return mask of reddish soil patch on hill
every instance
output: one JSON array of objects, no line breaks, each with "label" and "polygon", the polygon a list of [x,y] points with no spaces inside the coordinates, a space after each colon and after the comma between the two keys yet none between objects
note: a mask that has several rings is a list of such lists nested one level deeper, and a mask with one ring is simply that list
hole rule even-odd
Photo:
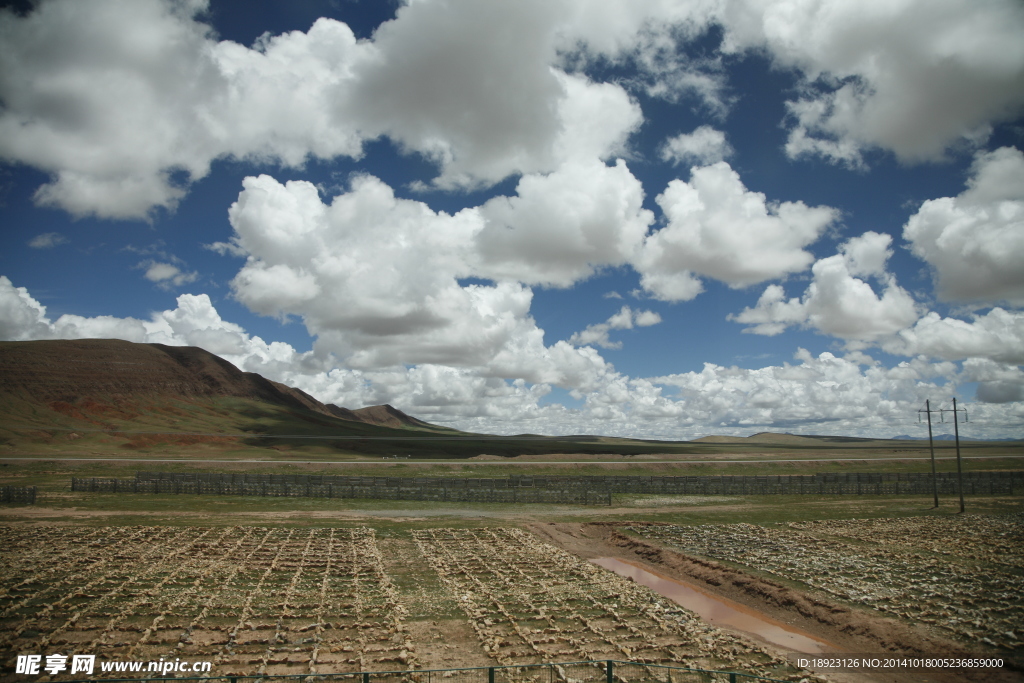
[{"label": "reddish soil patch on hill", "polygon": [[121,448],[132,449],[138,449],[164,445],[178,445],[189,446],[199,444],[228,444],[237,443],[238,439],[232,437],[218,436],[159,434],[117,434],[123,437],[130,437],[129,441],[121,444]]},{"label": "reddish soil patch on hill", "polygon": [[99,424],[95,418],[135,419],[140,413],[103,403],[90,398],[85,398],[73,404],[62,401],[55,401],[48,403],[49,407],[57,412],[67,416]]}]

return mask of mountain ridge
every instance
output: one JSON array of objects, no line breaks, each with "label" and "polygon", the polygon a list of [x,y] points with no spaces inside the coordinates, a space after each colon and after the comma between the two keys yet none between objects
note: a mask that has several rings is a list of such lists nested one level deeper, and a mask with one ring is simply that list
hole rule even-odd
[{"label": "mountain ridge", "polygon": [[229,362],[199,347],[184,347],[101,339],[45,340],[18,342],[0,342],[0,393],[27,403],[42,403],[60,414],[73,415],[112,402],[122,409],[141,399],[159,396],[188,400],[219,397],[231,397],[255,400],[290,410],[304,410],[349,422],[403,429],[432,430],[446,429],[408,415],[390,405],[370,406],[354,410],[321,402],[300,389],[268,379],[256,373],[242,371]]}]

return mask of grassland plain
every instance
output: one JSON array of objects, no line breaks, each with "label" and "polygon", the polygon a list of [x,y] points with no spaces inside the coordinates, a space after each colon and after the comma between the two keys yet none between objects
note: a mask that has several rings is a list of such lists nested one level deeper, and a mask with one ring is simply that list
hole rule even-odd
[{"label": "grassland plain", "polygon": [[[802,530],[801,525],[875,520],[886,527],[958,519],[956,501],[947,495],[935,510],[929,496],[730,496],[616,495],[610,507],[325,499],[81,493],[68,490],[71,476],[130,477],[139,469],[402,476],[498,476],[538,474],[684,475],[689,474],[806,474],[849,471],[928,472],[920,444],[885,442],[824,443],[696,443],[697,453],[621,455],[572,453],[455,461],[395,460],[333,454],[337,464],[311,462],[309,446],[287,449],[200,443],[199,449],[163,446],[125,452],[120,446],[68,453],[44,443],[36,453],[3,454],[0,464],[0,483],[38,486],[38,505],[0,507],[5,566],[1,589],[24,602],[31,569],[17,564],[46,537],[76,553],[99,542],[87,555],[53,567],[94,567],[115,549],[109,540],[134,533],[153,539],[137,546],[150,560],[125,558],[124,575],[93,580],[70,574],[52,577],[67,593],[32,598],[48,605],[72,595],[14,641],[20,622],[0,621],[0,634],[9,639],[4,659],[52,633],[46,645],[75,647],[60,640],[84,639],[109,656],[212,652],[219,670],[273,673],[473,665],[609,656],[658,659],[773,674],[795,680],[812,675],[785,664],[782,650],[741,632],[713,628],[638,585],[580,561],[598,556],[621,557],[740,603],[854,652],[919,651],[941,647],[968,652],[1018,654],[1011,638],[976,647],[945,629],[828,591],[829,579],[792,572],[774,573],[762,563],[683,550],[668,537],[643,538],[637,530],[719,525],[728,529]],[[353,566],[338,543],[367,543],[371,537],[377,564],[358,569],[393,593],[369,596],[360,605],[370,629],[354,628],[353,600],[341,595],[351,587]],[[1020,446],[1013,444],[964,444],[969,469],[1019,469]],[[969,497],[968,512],[1006,520],[1024,511],[1024,496]],[[196,623],[186,632],[211,597],[197,588],[218,572],[221,599],[206,612],[221,610],[205,631]],[[897,674],[897,680],[970,680],[968,673]],[[246,608],[230,602],[266,575],[259,598]],[[248,566],[235,563],[236,555],[263,538],[269,539]],[[844,537],[830,529],[820,543],[871,544],[871,538]],[[828,673],[827,681],[883,680],[864,673]],[[96,586],[124,585],[121,596],[90,607],[104,595]],[[899,552],[902,559],[918,554],[932,563],[940,553],[932,547]],[[197,554],[171,552],[171,537],[196,545]],[[18,619],[35,619],[32,600],[11,612]],[[990,566],[981,558],[964,569],[969,575],[985,575]],[[953,460],[939,460],[939,471],[955,471]],[[56,634],[77,611],[85,615]],[[155,599],[139,600],[160,582]],[[760,587],[762,595],[741,590],[738,585]],[[580,595],[569,595],[568,585],[582,586]],[[543,611],[527,611],[526,604],[545,605]],[[703,563],[685,567],[679,556]],[[1020,679],[1011,670],[995,678]],[[931,534],[931,543],[954,542]],[[466,599],[464,581],[476,586]],[[536,592],[525,596],[516,581]],[[282,558],[273,566],[270,548]]]}]

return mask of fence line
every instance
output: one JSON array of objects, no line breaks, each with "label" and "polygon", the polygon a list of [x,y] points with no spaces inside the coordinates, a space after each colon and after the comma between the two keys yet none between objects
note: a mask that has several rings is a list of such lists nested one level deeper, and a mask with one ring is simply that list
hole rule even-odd
[{"label": "fence line", "polygon": [[[346,681],[350,683],[606,683],[740,683],[756,682],[785,683],[780,679],[739,672],[720,671],[612,660],[592,660],[575,662],[445,669],[367,672],[317,673],[294,675],[229,675],[170,679],[177,681],[194,681],[202,683],[311,683],[315,681]],[[108,679],[108,683],[149,683],[155,681],[167,681],[167,677],[154,678]],[[94,679],[69,681],[64,683],[88,683]]]},{"label": "fence line", "polygon": [[[565,491],[580,495],[590,492],[656,494],[727,495],[817,494],[844,495],[873,494],[930,494],[934,490],[931,473],[822,473],[810,475],[577,476],[529,476],[515,475],[504,478],[402,477],[348,476],[340,475],[292,475],[225,473],[176,473],[139,471],[135,480],[141,483],[170,482],[196,487],[197,492],[210,493],[209,485],[268,485],[274,493],[250,493],[244,495],[303,495],[302,486],[317,491],[316,496],[331,497],[396,497],[383,491],[394,489],[407,490],[414,500],[481,500],[468,490],[488,490],[496,502],[534,502],[524,495],[529,490]],[[964,474],[964,493],[968,495],[1012,495],[1014,488],[1024,487],[1024,471],[975,471]],[[956,473],[939,473],[936,478],[939,493],[956,494],[960,490]],[[499,491],[520,491],[518,498],[499,495]],[[323,493],[325,486],[327,491],[348,491],[352,493]],[[163,487],[160,492],[172,492]]]},{"label": "fence line", "polygon": [[[931,473],[920,472],[904,473],[851,472],[847,473],[818,473],[811,475],[701,475],[679,476],[514,476],[509,478],[513,485],[547,487],[583,481],[595,488],[610,487],[613,492],[646,492],[659,493],[674,487],[715,487],[736,490],[772,487],[787,487],[816,492],[815,487],[849,487],[842,492],[862,492],[865,485],[891,485],[893,492],[898,483],[903,493],[903,485],[915,485],[923,482],[930,486],[932,481]],[[990,482],[1008,483],[1011,487],[1024,486],[1024,471],[973,471],[963,473],[964,481],[986,486]],[[958,475],[954,471],[936,474],[937,482],[956,482]],[[841,492],[825,488],[822,492]],[[703,492],[695,489],[687,492]],[[863,488],[857,491],[857,484]]]},{"label": "fence line", "polygon": [[415,486],[363,486],[336,484],[294,484],[288,483],[119,479],[107,478],[72,478],[72,491],[123,493],[218,495],[285,497],[351,498],[390,500],[411,500],[449,502],[534,503],[589,505],[611,505],[611,492],[585,489],[539,489],[439,488]]},{"label": "fence line", "polygon": [[33,486],[27,487],[4,485],[6,486],[0,486],[0,503],[10,503],[33,504],[36,502],[36,487]]},{"label": "fence line", "polygon": [[[797,482],[826,482],[871,483],[897,481],[913,481],[924,478],[931,480],[931,474],[922,472],[902,473],[881,473],[863,472],[841,473],[819,473],[811,475],[691,475],[687,476],[515,475],[501,478],[401,477],[328,475],[228,473],[194,473],[139,471],[134,478],[141,480],[216,481],[256,483],[328,484],[394,486],[412,483],[418,486],[496,488],[527,487],[552,488],[552,484],[587,483],[594,488],[663,482],[667,484],[722,479],[738,482],[778,482],[786,480]],[[963,472],[964,480],[1010,479],[1015,485],[1024,485],[1024,470]],[[939,479],[956,479],[956,472],[937,473]]]}]

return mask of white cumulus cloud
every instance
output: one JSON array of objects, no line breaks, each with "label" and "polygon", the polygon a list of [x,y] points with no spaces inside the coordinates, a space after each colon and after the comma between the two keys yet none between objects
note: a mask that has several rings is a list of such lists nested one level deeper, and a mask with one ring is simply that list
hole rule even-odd
[{"label": "white cumulus cloud", "polygon": [[704,166],[719,162],[733,155],[734,151],[726,140],[725,133],[706,125],[702,125],[689,134],[681,134],[667,139],[661,149],[660,155],[663,160],[678,165],[685,165],[690,164]]},{"label": "white cumulus cloud", "polygon": [[758,426],[772,425],[799,433],[855,433],[858,425],[876,432],[907,428],[894,425],[914,421],[917,405],[926,399],[948,396],[949,388],[940,386],[935,381],[957,371],[953,364],[934,364],[918,359],[887,369],[873,364],[863,368],[860,357],[841,358],[827,352],[814,356],[802,349],[795,355],[799,363],[753,369],[722,366],[706,363],[702,371],[677,374],[650,379],[656,384],[674,388],[685,408],[684,420],[716,434],[723,427],[747,426],[747,433],[759,431]]},{"label": "white cumulus cloud", "polygon": [[248,335],[240,326],[223,320],[207,295],[179,295],[176,309],[154,313],[149,320],[108,316],[85,317],[67,313],[53,321],[46,315],[46,308],[33,298],[24,287],[15,287],[6,276],[0,276],[0,338],[7,340],[113,338],[142,343],[161,343],[171,345],[195,345],[224,357],[242,367],[254,357],[265,359],[269,348],[288,349],[289,360],[294,360],[295,352],[289,345],[277,343],[267,345],[260,338]]},{"label": "white cumulus cloud", "polygon": [[448,2],[411,3],[399,9],[395,18],[377,28],[352,92],[352,111],[368,136],[387,135],[409,150],[419,152],[439,162],[443,171],[435,183],[444,187],[490,184],[515,173],[547,173],[569,159],[594,156],[602,159],[620,152],[626,137],[641,121],[639,109],[620,86],[608,83],[595,84],[578,75],[567,74],[555,67],[562,28],[574,14],[574,2],[483,3],[455,0]]},{"label": "white cumulus cloud", "polygon": [[48,337],[51,330],[50,324],[45,315],[45,307],[30,295],[25,287],[15,287],[11,280],[5,276],[0,275],[0,339],[15,341],[24,341]]},{"label": "white cumulus cloud", "polygon": [[924,354],[936,358],[955,360],[978,358],[1013,364],[1024,364],[1024,312],[1006,310],[997,307],[983,315],[974,314],[972,322],[949,317],[943,317],[933,311],[926,314],[911,327],[901,331],[897,337],[882,345],[886,351],[906,355]]},{"label": "white cumulus cloud", "polygon": [[35,193],[38,203],[60,207],[77,216],[92,214],[106,218],[141,218],[155,207],[173,208],[184,194],[190,181],[204,177],[216,157],[265,157],[295,166],[311,156],[359,155],[362,140],[339,113],[337,93],[361,51],[346,24],[321,19],[306,34],[298,32],[259,41],[253,48],[214,39],[210,27],[196,19],[206,3],[150,0],[90,0],[63,2],[42,2],[24,18],[9,12],[0,13],[0,72],[0,98],[6,104],[0,118],[0,156],[50,172],[54,178]]},{"label": "white cumulus cloud", "polygon": [[611,341],[608,333],[612,330],[632,329],[634,326],[647,327],[663,322],[661,316],[656,312],[648,310],[634,311],[628,306],[623,306],[617,313],[608,318],[607,322],[590,325],[584,330],[573,334],[568,341],[575,346],[596,345],[604,348],[617,349],[622,347],[622,342]]},{"label": "white cumulus cloud", "polygon": [[668,221],[666,226],[648,237],[635,264],[642,276],[641,285],[657,298],[671,301],[690,300],[702,291],[701,276],[717,279],[737,289],[805,270],[815,260],[805,247],[816,240],[838,216],[837,210],[825,206],[809,207],[801,202],[770,203],[763,194],[748,190],[727,162],[719,162],[713,165],[693,169],[690,182],[674,179],[657,199]]},{"label": "white cumulus cloud", "polygon": [[148,280],[155,283],[164,288],[178,287],[196,281],[199,276],[198,272],[184,272],[177,266],[171,263],[162,262],[150,259],[142,262],[137,267],[145,269],[144,277]]},{"label": "white cumulus cloud", "polygon": [[[630,60],[649,94],[671,96],[692,91],[718,114],[727,108],[718,54],[697,66],[678,49],[715,22],[725,27],[724,53],[764,49],[781,68],[795,68],[803,75],[802,96],[790,102],[790,155],[817,154],[856,165],[867,148],[889,149],[905,160],[934,159],[958,139],[982,140],[989,125],[1013,117],[1024,105],[1024,10],[1016,0],[909,0],[900,3],[806,0],[728,0],[692,3],[570,0],[482,3],[471,0],[424,1],[404,5],[368,39],[358,40],[346,23],[321,17],[308,30],[262,37],[250,46],[218,40],[203,19],[203,0],[42,0],[24,16],[0,10],[0,159],[32,166],[52,176],[35,194],[36,201],[81,216],[145,218],[156,208],[174,209],[192,182],[205,176],[216,159],[237,158],[299,166],[310,158],[360,157],[364,141],[386,136],[407,153],[423,155],[438,164],[437,187],[481,187],[518,174],[549,174],[568,162],[621,157],[644,119],[638,105],[618,82],[593,82],[571,68],[595,59]],[[667,154],[706,162],[728,154],[711,129],[671,140]]]},{"label": "white cumulus cloud", "polygon": [[1018,365],[1003,363],[985,358],[971,358],[963,362],[963,369],[961,375],[966,381],[978,382],[976,396],[979,401],[986,403],[1004,404],[1014,402],[1024,402],[1024,370]]},{"label": "white cumulus cloud", "polygon": [[[787,326],[798,324],[809,326],[823,333],[849,340],[874,342],[907,328],[918,319],[918,307],[913,299],[884,268],[890,254],[891,235],[868,232],[843,244],[839,254],[817,261],[812,268],[813,278],[802,297],[786,300],[783,287],[770,284],[756,305],[728,318],[737,322],[754,325],[744,331],[768,335],[780,334]],[[880,296],[867,280],[860,278],[871,276],[878,281],[881,291]]]},{"label": "white cumulus cloud", "polygon": [[118,218],[145,216],[151,207],[173,207],[184,192],[170,177],[174,168],[196,178],[205,175],[211,157],[207,151],[213,141],[194,103],[208,99],[224,84],[209,51],[210,28],[191,19],[198,6],[142,1],[138,2],[45,2],[22,18],[7,10],[0,14],[0,97],[5,105],[0,118],[0,156],[50,172],[54,179],[37,190],[36,199],[40,204],[58,206],[74,214]]},{"label": "white cumulus cloud", "polygon": [[726,31],[725,51],[764,49],[779,67],[797,69],[803,75],[803,94],[789,103],[792,125],[787,151],[793,157],[811,154],[854,166],[863,164],[863,151],[874,148],[889,150],[905,161],[935,160],[957,141],[983,139],[989,124],[1012,119],[1024,106],[1024,5],[1014,0],[904,0],[900,2],[861,2],[857,0],[725,0],[717,14]]},{"label": "white cumulus cloud", "polygon": [[[313,184],[297,180],[282,184],[268,176],[246,178],[240,197],[228,213],[236,233],[231,244],[249,256],[231,284],[236,298],[256,313],[278,317],[299,316],[322,353],[332,353],[347,367],[368,371],[400,365],[443,365],[472,370],[481,376],[511,377],[575,388],[589,385],[610,369],[592,350],[576,349],[564,341],[545,347],[542,332],[529,314],[533,292],[515,279],[499,279],[493,284],[462,284],[461,279],[494,277],[494,264],[478,251],[480,239],[491,227],[486,216],[493,208],[468,208],[454,215],[434,211],[422,202],[398,198],[388,185],[371,176],[354,177],[350,190],[324,204]],[[510,234],[503,267],[522,277],[530,272],[540,273],[536,279],[552,282],[557,271],[567,284],[608,260],[621,261],[616,249],[601,246],[619,230],[642,230],[643,223],[630,227],[636,216],[624,211],[626,229],[599,209],[617,205],[620,199],[584,197],[562,215],[574,213],[578,220],[552,226],[548,234],[555,245],[564,231],[564,245],[548,263],[532,263],[530,253],[511,253],[530,245]],[[502,217],[510,224],[531,229],[521,216],[544,206],[544,185],[552,179],[538,179],[539,191],[527,188],[529,177],[521,185],[520,203],[504,201]],[[622,165],[608,170],[614,178],[632,180]],[[600,184],[590,192],[601,194],[607,188]]]},{"label": "white cumulus cloud", "polygon": [[621,265],[633,259],[653,219],[652,212],[642,208],[644,193],[641,185],[620,159],[612,168],[598,161],[566,164],[551,175],[525,175],[518,184],[516,196],[492,198],[479,209],[485,224],[475,237],[475,250],[479,255],[478,274],[495,279],[513,279],[524,283],[566,287],[593,274],[599,267]]},{"label": "white cumulus cloud", "polygon": [[216,158],[238,158],[300,166],[309,158],[360,157],[364,140],[388,136],[406,152],[424,155],[437,163],[441,172],[434,184],[444,187],[488,185],[514,174],[553,172],[564,162],[619,155],[643,118],[638,106],[617,83],[596,83],[559,69],[559,51],[592,39],[612,50],[629,43],[646,16],[631,9],[629,22],[617,28],[593,20],[573,28],[583,9],[576,0],[498,4],[458,0],[405,4],[367,40],[358,41],[346,23],[321,17],[307,30],[259,38],[251,47],[217,39],[202,17],[207,4],[200,0],[43,0],[25,16],[0,10],[0,158],[33,166],[53,176],[35,194],[36,201],[75,214],[119,219],[145,218],[156,208],[174,209],[192,182],[205,176]]},{"label": "white cumulus cloud", "polygon": [[989,303],[1004,301],[1016,305],[1024,304],[1024,171],[1024,153],[1015,148],[1005,147],[976,157],[967,189],[956,197],[947,197],[925,201],[904,227],[903,237],[910,242],[912,251],[932,267],[938,295],[942,300]]}]

